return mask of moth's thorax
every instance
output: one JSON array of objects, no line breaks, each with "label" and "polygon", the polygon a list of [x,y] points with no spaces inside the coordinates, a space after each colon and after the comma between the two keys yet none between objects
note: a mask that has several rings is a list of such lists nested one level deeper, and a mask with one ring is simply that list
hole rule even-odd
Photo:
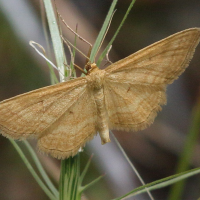
[{"label": "moth's thorax", "polygon": [[94,67],[86,77],[86,78],[88,82],[88,86],[92,88],[93,89],[98,90],[102,88],[104,80],[104,77],[106,72],[104,70],[100,70],[97,66],[95,67]]}]

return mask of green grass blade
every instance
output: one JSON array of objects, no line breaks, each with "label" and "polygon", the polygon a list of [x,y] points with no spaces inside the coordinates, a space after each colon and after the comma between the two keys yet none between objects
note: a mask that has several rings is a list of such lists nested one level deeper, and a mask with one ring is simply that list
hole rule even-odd
[{"label": "green grass blade", "polygon": [[55,55],[56,60],[57,64],[57,66],[60,70],[63,73],[60,73],[60,81],[62,82],[64,79],[65,70],[64,66],[65,60],[65,56],[63,50],[63,46],[62,41],[60,35],[59,29],[57,23],[57,22],[53,8],[51,1],[47,0],[43,0],[47,16],[48,23],[50,31],[52,41]]},{"label": "green grass blade", "polygon": [[137,188],[122,196],[118,198],[112,200],[118,200],[125,199],[129,197],[135,196],[142,193],[146,192],[146,187],[150,191],[157,189],[159,189],[168,186],[184,179],[188,178],[197,174],[200,174],[200,168],[196,168],[185,172],[170,176],[163,179],[158,180],[140,187]]},{"label": "green grass blade", "polygon": [[46,184],[54,195],[58,198],[59,194],[58,191],[53,184],[49,178],[47,174],[41,164],[35,152],[31,146],[27,141],[23,141],[23,142],[27,148],[29,152],[30,153],[33,160],[36,165],[36,166],[38,169],[38,170],[43,178]]},{"label": "green grass blade", "polygon": [[[50,46],[50,41],[47,28],[46,17],[44,7],[44,5],[42,1],[40,1],[40,6],[41,18],[43,30],[46,44],[47,48],[47,52],[46,54],[49,60],[53,60],[51,59],[51,55],[50,51],[51,53]],[[50,72],[51,84],[55,84],[58,83],[58,80],[55,74],[52,66],[47,62],[47,64],[49,68]]]},{"label": "green grass blade", "polygon": [[61,168],[60,173],[59,188],[59,200],[64,200],[64,191],[65,193],[64,188],[65,179],[64,181],[65,177],[65,174],[66,162],[61,161]]},{"label": "green grass blade", "polygon": [[[109,131],[111,132],[114,139],[117,145],[126,159],[129,164],[136,175],[142,184],[143,185],[145,185],[145,183],[142,178],[133,164],[130,160],[129,158],[120,144],[117,139],[112,132],[113,131]],[[146,187],[146,191],[150,198],[151,200],[155,199],[153,197],[147,188]]]},{"label": "green grass blade", "polygon": [[86,165],[85,166],[85,167],[80,176],[79,181],[80,183],[78,184],[82,185],[83,180],[86,174],[91,163],[91,162],[93,155],[89,158],[89,159]]},{"label": "green grass blade", "polygon": [[102,39],[103,39],[110,21],[112,17],[112,15],[114,11],[116,4],[118,0],[113,0],[113,1],[107,15],[102,27],[99,33],[94,45],[93,46],[90,57],[90,60],[92,63],[96,60],[94,60],[100,45],[102,41]]},{"label": "green grass blade", "polygon": [[107,53],[108,50],[112,44],[119,32],[126,19],[132,8],[136,0],[132,0],[132,1],[129,6],[127,12],[126,11],[125,15],[122,20],[119,26],[111,40],[103,52],[100,56],[97,62],[97,65],[98,67]]},{"label": "green grass blade", "polygon": [[11,139],[9,139],[10,141],[13,145],[17,151],[24,162],[28,169],[35,179],[39,185],[50,199],[53,200],[57,200],[57,199],[51,192],[43,182],[37,174],[24,154],[23,152],[15,141]]},{"label": "green grass blade", "polygon": [[78,182],[79,182],[78,180],[80,176],[80,156],[79,154],[73,157],[70,157],[67,159],[61,161],[62,171],[62,176],[60,179],[60,187],[61,187],[63,192],[62,193],[60,197],[60,200],[79,200],[81,199],[77,198],[79,196],[79,192],[78,188],[79,188]]},{"label": "green grass blade", "polygon": [[82,194],[82,192],[90,187],[96,183],[104,177],[106,175],[102,175],[100,176],[94,180],[90,182],[90,183],[85,185],[81,187],[80,186],[80,191]]}]

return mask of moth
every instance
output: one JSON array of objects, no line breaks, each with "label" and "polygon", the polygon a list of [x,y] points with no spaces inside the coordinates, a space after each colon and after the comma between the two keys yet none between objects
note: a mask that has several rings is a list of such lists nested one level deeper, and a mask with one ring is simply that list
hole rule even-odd
[{"label": "moth", "polygon": [[117,62],[112,64],[103,70],[99,69],[95,63],[87,63],[87,75],[76,79],[39,89],[5,100],[0,103],[0,132],[3,136],[15,139],[25,139],[30,137],[34,137],[38,139],[38,146],[40,150],[57,158],[62,159],[76,155],[79,149],[84,146],[86,142],[91,140],[98,132],[101,138],[102,144],[110,142],[109,133],[109,129],[115,129],[129,131],[135,131],[144,129],[153,122],[162,105],[166,103],[166,89],[167,85],[172,83],[186,68],[194,53],[195,49],[200,39],[200,28],[191,28],[172,35],[141,50]]}]

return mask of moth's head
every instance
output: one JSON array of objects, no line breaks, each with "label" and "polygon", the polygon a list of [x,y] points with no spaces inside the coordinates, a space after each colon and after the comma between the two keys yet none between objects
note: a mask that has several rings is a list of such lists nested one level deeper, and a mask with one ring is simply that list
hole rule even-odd
[{"label": "moth's head", "polygon": [[97,66],[95,63],[90,64],[92,63],[89,62],[85,65],[85,69],[87,70],[87,75],[89,75],[89,74],[99,68]]}]

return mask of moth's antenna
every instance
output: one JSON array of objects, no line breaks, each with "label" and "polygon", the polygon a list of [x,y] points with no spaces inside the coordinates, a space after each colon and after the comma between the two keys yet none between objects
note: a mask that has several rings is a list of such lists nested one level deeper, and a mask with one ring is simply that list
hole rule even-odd
[{"label": "moth's antenna", "polygon": [[[70,45],[80,53],[86,58],[86,62],[87,64],[90,60],[89,56],[87,56],[82,52],[68,40],[63,37],[62,34],[61,30],[60,29],[61,37],[62,39],[67,46],[70,52],[71,57],[71,61],[73,65],[77,68],[83,73],[86,75],[88,74],[80,67],[74,63],[74,57],[70,46],[68,45]],[[68,25],[62,17],[60,13],[58,11],[56,5],[55,0],[54,1],[56,10],[58,18],[58,19],[62,19],[61,20],[67,28],[81,40],[90,46],[89,50],[88,55],[90,55],[92,47],[92,44],[82,37]],[[70,72],[71,74],[71,71]]]},{"label": "moth's antenna", "polygon": [[[59,26],[60,28],[61,37],[64,42],[67,46],[70,52],[71,57],[71,61],[74,66],[80,70],[85,74],[87,73],[84,70],[74,63],[74,57],[71,49],[69,45],[69,44],[80,53],[85,57],[86,57],[87,60],[89,60],[89,57],[88,57],[84,54],[76,47],[66,39],[64,39],[64,37],[62,35],[62,31],[61,26]],[[61,20],[67,28],[81,40],[90,46],[90,50],[92,48],[92,44],[90,43],[82,37],[68,25],[62,17],[60,13],[59,13],[56,5],[55,0],[54,0],[55,8],[56,8],[57,18],[60,19],[61,19]],[[61,21],[59,20],[58,20],[59,22]],[[59,25],[61,24],[59,23],[58,23]]]},{"label": "moth's antenna", "polygon": [[58,14],[58,15],[61,20],[71,32],[75,34],[78,38],[86,43],[92,48],[92,44],[78,34],[76,33],[78,32],[76,32],[67,24],[59,13]]},{"label": "moth's antenna", "polygon": [[112,19],[116,11],[116,9],[112,14],[112,15],[107,28],[102,40],[96,53],[94,57],[94,61],[103,43],[109,29],[111,24]]},{"label": "moth's antenna", "polygon": [[67,45],[70,52],[71,57],[71,61],[73,65],[77,68],[83,73],[86,75],[88,74],[80,67],[74,63],[74,58],[72,53],[71,48],[69,45],[69,44],[73,46],[73,48],[74,48],[78,51],[84,56],[85,56],[87,60],[89,58],[86,56],[73,45],[67,40],[67,41],[64,39],[62,35],[61,36],[61,37],[65,43]]},{"label": "moth's antenna", "polygon": [[[59,17],[66,27],[81,40],[90,46],[89,49],[88,55],[87,56],[84,54],[77,48],[71,43],[67,40],[68,43],[73,47],[86,58],[86,65],[90,60],[89,55],[90,55],[92,47],[92,44],[82,37],[68,25],[59,13],[57,12]],[[61,36],[64,42],[66,43],[65,39]]]},{"label": "moth's antenna", "polygon": [[61,37],[65,44],[69,44],[74,48],[80,53],[87,59],[90,60],[89,57],[88,57],[83,53],[76,47],[70,42],[61,35]]}]

